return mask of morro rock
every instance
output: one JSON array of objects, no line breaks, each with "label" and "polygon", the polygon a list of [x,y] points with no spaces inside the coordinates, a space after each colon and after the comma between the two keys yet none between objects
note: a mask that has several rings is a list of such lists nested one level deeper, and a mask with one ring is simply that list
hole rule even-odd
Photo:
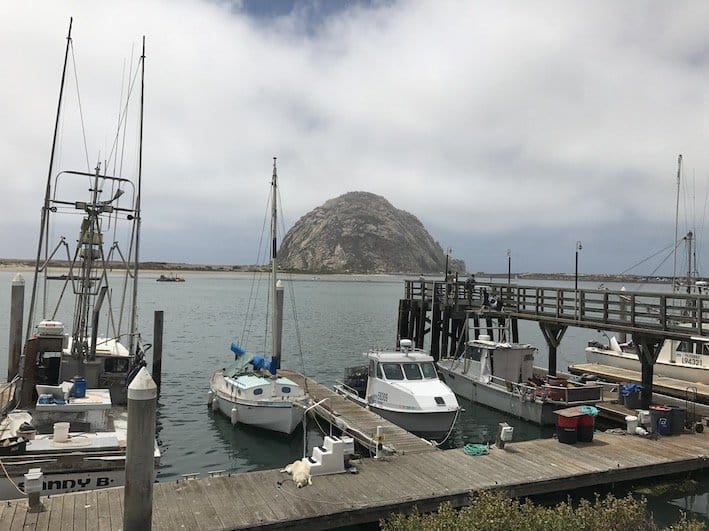
[{"label": "morro rock", "polygon": [[[283,240],[279,254],[279,263],[286,269],[314,272],[371,273],[441,273],[445,271],[446,258],[443,250],[414,215],[396,208],[383,197],[367,192],[350,192],[326,202],[302,217],[288,232]],[[449,263],[449,269],[463,272],[465,268],[463,261],[456,260]]]}]

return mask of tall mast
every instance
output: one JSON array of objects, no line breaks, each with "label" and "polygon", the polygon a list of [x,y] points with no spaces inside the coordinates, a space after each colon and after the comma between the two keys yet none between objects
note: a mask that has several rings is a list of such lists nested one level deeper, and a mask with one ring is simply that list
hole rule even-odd
[{"label": "tall mast", "polygon": [[271,299],[272,309],[271,321],[272,341],[272,349],[271,353],[273,357],[277,356],[277,341],[276,332],[277,310],[276,296],[277,280],[277,181],[276,156],[273,160],[272,191],[272,203],[271,236],[272,240],[271,257],[272,266],[271,279]]},{"label": "tall mast", "polygon": [[[44,203],[42,208],[41,219],[41,223],[34,277],[33,282],[32,293],[27,326],[26,338],[29,338],[33,326],[37,287],[42,249],[45,241],[45,236],[48,231],[48,219],[49,205],[51,194],[51,183],[60,116],[68,61],[68,54],[71,43],[71,32],[73,21],[73,16],[70,21],[65,52],[56,116],[46,186]],[[46,308],[43,308],[43,318],[45,313]],[[45,295],[46,293],[46,277],[45,279]]]},{"label": "tall mast", "polygon": [[138,354],[134,350],[137,315],[137,298],[138,284],[139,262],[140,238],[141,214],[142,161],[143,147],[143,127],[144,105],[144,81],[145,59],[145,36],[143,36],[142,44],[141,67],[141,89],[140,112],[139,143],[137,189],[137,195],[135,209],[135,251],[133,287],[130,330],[129,333],[129,352],[131,355]]},{"label": "tall mast", "polygon": [[682,160],[682,154],[679,154],[678,159],[677,178],[676,176],[677,187],[676,200],[675,223],[674,248],[673,257],[673,273],[672,280],[673,292],[676,291],[677,263],[677,247],[679,243],[678,240],[678,219],[679,209],[680,187],[681,170]]}]

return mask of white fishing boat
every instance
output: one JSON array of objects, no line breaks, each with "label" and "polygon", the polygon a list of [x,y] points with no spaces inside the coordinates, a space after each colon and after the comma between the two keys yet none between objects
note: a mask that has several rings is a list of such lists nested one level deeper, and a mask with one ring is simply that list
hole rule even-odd
[{"label": "white fishing boat", "polygon": [[[455,394],[469,400],[540,425],[555,425],[554,410],[573,406],[591,405],[601,400],[602,387],[594,383],[581,383],[559,377],[547,377],[533,367],[535,349],[533,345],[507,342],[503,334],[498,342],[485,334],[475,334],[471,325],[468,337],[475,338],[468,341],[462,353],[457,356],[440,360],[437,365],[443,379]],[[469,327],[472,319],[468,318]]]},{"label": "white fishing boat", "polygon": [[336,384],[334,388],[337,393],[374,412],[386,419],[421,437],[439,441],[446,438],[453,426],[460,410],[456,397],[449,387],[440,380],[436,371],[433,357],[423,351],[412,348],[411,339],[401,339],[399,350],[375,350],[364,353],[369,364],[346,369],[344,382]]},{"label": "white fishing boat", "polygon": [[271,283],[270,287],[271,317],[271,346],[270,359],[260,355],[252,355],[235,343],[230,347],[235,356],[234,362],[225,368],[215,371],[211,377],[208,401],[212,408],[229,417],[233,425],[240,423],[290,435],[302,421],[305,409],[308,405],[308,395],[301,385],[290,379],[278,374],[280,363],[282,290],[277,279],[277,184],[276,158],[274,158],[271,192]]},{"label": "white fishing boat", "polygon": [[[23,497],[24,475],[41,469],[44,495],[124,485],[125,469],[127,412],[125,407],[129,380],[144,364],[144,349],[137,328],[136,308],[139,258],[141,167],[138,161],[136,175],[109,175],[98,165],[93,172],[58,170],[54,167],[54,156],[63,103],[62,96],[70,48],[72,44],[70,22],[54,137],[42,213],[25,344],[17,366],[17,374],[8,385],[18,390],[0,419],[0,457],[4,470],[0,483],[0,499]],[[144,48],[134,74],[141,84],[130,84],[124,111],[130,108],[140,112],[140,135],[136,160],[142,160],[142,140]],[[64,237],[64,232],[79,215],[81,220],[78,237]],[[112,155],[128,163],[131,156],[117,148]],[[120,139],[126,125],[123,119],[115,137]],[[129,106],[128,101],[140,95],[140,103]],[[104,244],[104,233],[110,230],[110,244]],[[115,163],[109,157],[104,164],[105,169]],[[158,466],[160,454],[156,445],[155,462]],[[88,187],[88,197],[76,197]],[[57,275],[56,267],[66,271]]]}]

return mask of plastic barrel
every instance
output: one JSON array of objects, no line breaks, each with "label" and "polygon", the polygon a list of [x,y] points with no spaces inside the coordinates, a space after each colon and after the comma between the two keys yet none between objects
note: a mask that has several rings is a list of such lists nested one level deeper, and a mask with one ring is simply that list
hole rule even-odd
[{"label": "plastic barrel", "polygon": [[671,405],[669,415],[671,426],[671,434],[676,435],[682,434],[684,430],[684,426],[685,422],[686,412],[685,408]]},{"label": "plastic barrel", "polygon": [[636,391],[631,393],[624,397],[624,405],[629,409],[636,409],[640,408],[642,403],[641,398],[641,391]]},{"label": "plastic barrel", "polygon": [[577,438],[579,442],[591,442],[593,439],[595,419],[592,415],[584,415],[578,418]]},{"label": "plastic barrel", "polygon": [[75,377],[74,380],[73,394],[75,398],[84,398],[86,394],[86,382],[85,378],[81,377]]}]

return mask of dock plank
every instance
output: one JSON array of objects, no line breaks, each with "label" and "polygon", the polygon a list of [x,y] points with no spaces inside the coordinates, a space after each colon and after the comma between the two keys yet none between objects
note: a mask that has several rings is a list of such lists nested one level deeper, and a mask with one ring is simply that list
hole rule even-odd
[{"label": "dock plank", "polygon": [[64,498],[61,519],[61,527],[62,531],[71,531],[74,527],[74,505],[76,496],[72,494],[67,494]]}]

